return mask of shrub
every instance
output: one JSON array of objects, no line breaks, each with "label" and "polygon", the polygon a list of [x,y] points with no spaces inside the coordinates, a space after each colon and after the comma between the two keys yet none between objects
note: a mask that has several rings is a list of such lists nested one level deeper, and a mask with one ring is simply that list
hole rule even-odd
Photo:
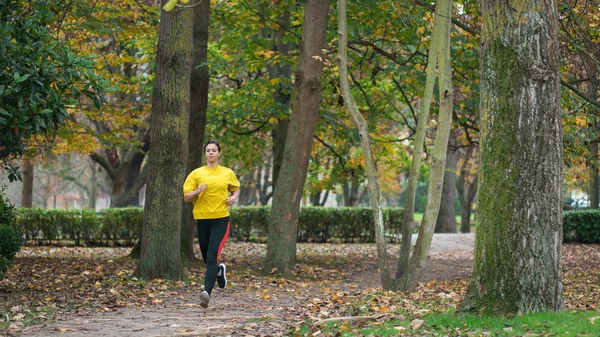
[{"label": "shrub", "polygon": [[4,197],[4,191],[2,188],[0,191],[0,280],[3,279],[5,273],[12,263],[13,260],[20,248],[22,241],[21,235],[19,233],[14,227],[16,220],[14,212],[14,207],[7,202]]},{"label": "shrub", "polygon": [[563,236],[564,242],[596,243],[600,243],[600,210],[595,209],[591,210],[576,210],[563,212]]}]

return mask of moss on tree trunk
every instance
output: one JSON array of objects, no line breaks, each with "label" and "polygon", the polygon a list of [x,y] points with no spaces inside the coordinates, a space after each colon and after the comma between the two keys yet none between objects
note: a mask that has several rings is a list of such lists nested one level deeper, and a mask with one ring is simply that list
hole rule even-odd
[{"label": "moss on tree trunk", "polygon": [[189,94],[192,53],[192,9],[176,9],[170,12],[162,11],[157,52],[155,89],[152,104],[150,153],[148,164],[149,171],[144,212],[144,222],[142,236],[140,263],[136,274],[147,279],[161,278],[166,279],[179,279],[183,277],[183,271],[180,253],[180,235],[182,187],[185,176],[188,151]]},{"label": "moss on tree trunk", "polygon": [[556,1],[514,1],[502,2],[483,0],[483,7],[481,120],[481,163],[479,176],[478,219],[474,273],[465,299],[459,310],[494,315],[507,315],[539,311],[556,311],[563,307],[561,272],[559,261],[562,238],[562,224],[560,191],[562,183],[562,136],[559,100],[559,76]]}]

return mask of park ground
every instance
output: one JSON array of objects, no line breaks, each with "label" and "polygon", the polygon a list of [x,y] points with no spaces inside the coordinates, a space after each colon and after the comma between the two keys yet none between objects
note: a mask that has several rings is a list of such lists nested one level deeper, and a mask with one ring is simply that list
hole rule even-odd
[{"label": "park ground", "polygon": [[[215,289],[208,310],[199,306],[199,295],[202,289],[204,268],[199,262],[186,267],[186,280],[177,282],[157,280],[143,282],[130,276],[135,268],[135,261],[128,258],[129,248],[23,247],[14,264],[0,285],[0,336],[268,336],[295,335],[326,336],[332,333],[320,331],[320,326],[328,321],[340,319],[349,323],[343,327],[358,334],[358,328],[391,320],[407,321],[406,327],[397,327],[401,335],[423,335],[423,316],[450,311],[459,304],[466,290],[473,264],[473,234],[436,234],[425,273],[416,292],[408,294],[385,292],[380,289],[375,244],[298,244],[298,264],[291,276],[284,278],[262,272],[262,260],[265,255],[266,244],[230,242],[220,258],[227,263],[229,284],[225,290]],[[562,257],[566,309],[571,310],[595,311],[591,323],[600,315],[600,245],[570,245],[563,245]],[[397,257],[399,245],[389,245],[391,256]]]}]

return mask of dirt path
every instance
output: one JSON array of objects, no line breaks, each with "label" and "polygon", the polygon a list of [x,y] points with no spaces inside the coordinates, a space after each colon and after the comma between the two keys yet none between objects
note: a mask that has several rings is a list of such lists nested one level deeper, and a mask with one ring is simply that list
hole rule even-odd
[{"label": "dirt path", "polygon": [[[349,259],[342,264],[331,266],[342,276],[338,281],[314,287],[309,283],[290,281],[289,280],[257,283],[251,280],[237,284],[233,281],[226,290],[215,289],[208,310],[200,307],[198,298],[200,291],[189,293],[174,293],[164,302],[159,305],[100,310],[96,308],[58,315],[55,320],[47,323],[25,327],[19,331],[12,332],[10,336],[117,336],[121,337],[136,336],[280,336],[286,334],[289,328],[305,320],[300,306],[310,300],[337,291],[356,291],[361,288],[379,287],[379,281],[374,247],[365,246],[369,250]],[[473,260],[472,253],[474,236],[470,234],[436,235],[432,243],[431,255],[422,280],[462,278],[470,276]],[[395,245],[389,249],[393,257],[397,256],[399,246]],[[289,287],[285,284],[296,283]]]}]

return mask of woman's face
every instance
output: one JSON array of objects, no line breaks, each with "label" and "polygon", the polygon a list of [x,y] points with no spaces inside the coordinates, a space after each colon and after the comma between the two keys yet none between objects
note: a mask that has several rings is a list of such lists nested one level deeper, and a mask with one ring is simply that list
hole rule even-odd
[{"label": "woman's face", "polygon": [[205,149],[205,155],[208,162],[213,162],[217,160],[220,155],[220,152],[217,145],[215,144],[208,144]]}]

